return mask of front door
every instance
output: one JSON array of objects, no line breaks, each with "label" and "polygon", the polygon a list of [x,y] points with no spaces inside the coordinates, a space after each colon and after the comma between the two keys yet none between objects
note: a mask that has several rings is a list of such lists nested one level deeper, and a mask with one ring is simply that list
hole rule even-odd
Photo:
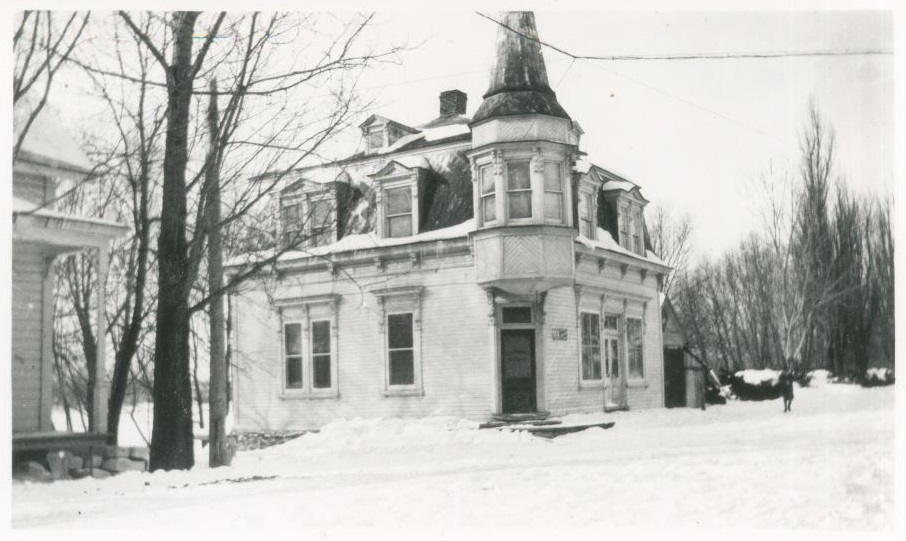
[{"label": "front door", "polygon": [[536,412],[535,346],[535,331],[531,329],[505,329],[500,331],[501,335],[501,366],[502,400],[503,413],[527,413]]},{"label": "front door", "polygon": [[625,396],[624,373],[620,351],[620,342],[619,338],[613,337],[605,337],[604,341],[605,351],[605,409],[614,408],[622,408],[625,404]]}]

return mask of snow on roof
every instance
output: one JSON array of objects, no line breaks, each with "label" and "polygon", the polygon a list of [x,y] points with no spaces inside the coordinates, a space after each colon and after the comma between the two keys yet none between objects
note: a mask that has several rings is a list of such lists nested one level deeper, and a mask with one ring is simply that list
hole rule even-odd
[{"label": "snow on roof", "polygon": [[583,174],[587,174],[590,170],[592,165],[589,161],[585,160],[577,160],[574,169],[577,173]]},{"label": "snow on roof", "polygon": [[[465,237],[474,229],[474,219],[470,219],[455,226],[431,231],[407,237],[395,238],[381,238],[374,232],[349,235],[332,244],[305,250],[289,251],[279,256],[279,261],[291,261],[313,257],[322,257],[332,254],[369,249],[395,246]],[[264,252],[237,255],[227,262],[227,266],[239,266],[255,262],[260,257],[269,257],[273,252]]]},{"label": "snow on roof", "polygon": [[124,229],[128,229],[125,225],[113,220],[97,218],[92,218],[76,215],[69,214],[48,208],[44,208],[40,207],[36,204],[26,200],[14,197],[12,207],[14,215],[20,214],[44,218],[49,218],[65,220],[93,225],[110,226]]},{"label": "snow on roof", "polygon": [[[39,161],[47,165],[88,173],[93,166],[72,136],[61,126],[58,112],[46,104],[29,128],[22,145],[19,159],[26,158]],[[26,96],[14,104],[14,141],[17,141],[25,126],[34,106],[33,100]]]},{"label": "snow on roof", "polygon": [[603,183],[601,187],[603,191],[617,190],[630,191],[638,188],[638,186],[628,181],[608,180]]},{"label": "snow on roof", "polygon": [[470,133],[471,131],[467,124],[451,124],[434,128],[428,128],[423,131],[425,141],[430,142],[436,141],[456,136]]},{"label": "snow on roof", "polygon": [[402,165],[407,168],[412,169],[414,168],[431,169],[431,166],[427,159],[423,156],[404,156],[402,157],[398,157],[391,160]]},{"label": "snow on roof", "polygon": [[646,260],[661,265],[667,265],[651,251],[647,251],[646,256],[642,256],[624,248],[616,242],[608,231],[599,227],[596,228],[597,238],[593,240],[580,234],[576,237],[576,241],[591,249],[597,248],[619,253],[639,259]]}]

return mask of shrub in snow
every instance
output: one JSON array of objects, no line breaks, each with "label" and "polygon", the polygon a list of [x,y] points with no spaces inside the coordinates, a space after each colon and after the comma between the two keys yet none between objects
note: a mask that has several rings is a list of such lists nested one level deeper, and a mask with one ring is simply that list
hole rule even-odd
[{"label": "shrub in snow", "polygon": [[875,386],[890,385],[895,382],[894,371],[888,368],[880,368],[872,367],[867,370],[861,384],[867,387]]}]

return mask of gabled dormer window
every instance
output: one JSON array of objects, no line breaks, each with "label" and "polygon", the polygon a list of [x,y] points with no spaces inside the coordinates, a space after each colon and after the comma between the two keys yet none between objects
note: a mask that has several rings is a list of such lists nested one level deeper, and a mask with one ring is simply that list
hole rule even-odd
[{"label": "gabled dormer window", "polygon": [[578,204],[579,224],[579,228],[580,234],[592,240],[595,236],[593,217],[594,215],[593,206],[593,201],[591,195],[583,191],[580,191]]},{"label": "gabled dormer window", "polygon": [[336,204],[335,199],[330,192],[306,194],[294,194],[281,198],[281,241],[284,248],[297,249],[304,249],[327,245],[336,241]]},{"label": "gabled dormer window", "polygon": [[368,151],[371,152],[381,149],[385,146],[385,133],[384,126],[373,126],[369,128],[366,135],[367,147]]},{"label": "gabled dormer window", "polygon": [[401,186],[403,187],[390,188],[385,191],[385,226],[386,236],[392,238],[411,236],[413,233],[412,222],[412,191],[410,186]]}]

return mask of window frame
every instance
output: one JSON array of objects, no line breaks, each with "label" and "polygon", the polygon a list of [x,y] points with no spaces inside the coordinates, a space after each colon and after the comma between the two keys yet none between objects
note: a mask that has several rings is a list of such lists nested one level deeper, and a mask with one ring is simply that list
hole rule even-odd
[{"label": "window frame", "polygon": [[[338,311],[339,295],[328,295],[311,298],[276,300],[279,313],[280,325],[282,370],[281,371],[281,399],[304,399],[339,398],[339,382],[338,363],[339,353],[338,322]],[[320,322],[328,322],[330,387],[315,387],[314,382],[314,324]],[[289,356],[286,352],[286,325],[300,324],[300,354],[292,357],[301,357],[301,369],[302,383],[301,387],[287,387],[287,362]]]},{"label": "window frame", "polygon": [[[281,331],[280,336],[282,369],[281,386],[285,393],[304,393],[305,387],[307,380],[305,376],[305,365],[304,344],[305,322],[300,319],[294,318],[293,319],[281,320]],[[299,350],[298,354],[289,354],[287,346],[287,327],[293,325],[299,325],[299,342],[298,346]],[[288,380],[289,374],[289,366],[290,358],[297,358],[299,365],[298,367],[300,382],[298,387],[291,387]]]},{"label": "window frame", "polygon": [[[383,209],[383,218],[385,234],[383,238],[403,238],[410,237],[416,234],[415,214],[414,209],[416,202],[410,181],[402,183],[396,183],[383,187],[382,201]],[[407,191],[409,199],[409,211],[406,213],[390,214],[389,210],[390,200],[390,193],[396,191]],[[392,218],[397,218],[409,215],[409,221],[410,225],[408,235],[398,236],[392,236],[392,230],[390,225]]]},{"label": "window frame", "polygon": [[[603,359],[602,352],[603,343],[602,339],[601,318],[599,313],[590,311],[580,311],[579,315],[580,339],[579,343],[580,347],[579,366],[580,364],[580,382],[583,386],[594,385],[602,385],[604,381]],[[597,377],[586,377],[586,356],[597,352]],[[594,344],[589,338],[587,331],[593,329],[596,334],[598,344]],[[586,318],[593,320],[586,326]]]},{"label": "window frame", "polygon": [[[565,196],[565,177],[563,169],[563,162],[551,160],[545,160],[541,168],[542,210],[545,223],[562,224],[566,223]],[[547,196],[556,194],[559,204],[559,217],[549,217],[547,214]],[[557,170],[558,190],[549,190],[547,183],[547,168],[550,166],[555,166]]]},{"label": "window frame", "polygon": [[[645,332],[644,325],[644,321],[642,317],[627,316],[624,318],[625,328],[626,373],[627,381],[640,382],[645,382],[644,347],[644,336]],[[630,335],[632,325],[631,322],[638,322],[638,345],[633,344]],[[639,374],[633,373],[633,353],[637,353]]]},{"label": "window frame", "polygon": [[[534,189],[532,160],[530,156],[518,157],[504,160],[504,168],[505,174],[504,183],[506,220],[507,224],[530,223],[534,222],[535,217],[534,204]],[[528,188],[510,189],[510,166],[517,164],[524,164],[528,173]],[[512,215],[510,201],[511,196],[516,195],[523,195],[528,193],[529,211],[528,216],[514,217]]]},{"label": "window frame", "polygon": [[[334,199],[330,194],[321,194],[319,195],[310,195],[307,200],[307,209],[305,213],[308,217],[305,224],[308,236],[305,243],[310,248],[330,245],[335,242],[336,220],[337,211]],[[327,214],[325,222],[322,224],[315,223],[314,216],[314,206],[327,203]],[[318,239],[325,239],[322,245]]]},{"label": "window frame", "polygon": [[[302,197],[297,195],[293,196],[280,198],[280,245],[285,248],[299,249],[304,247],[305,241],[305,222],[303,218],[305,205]],[[293,243],[288,242],[288,234],[298,235],[297,242]],[[291,222],[288,218],[288,214],[292,211],[289,209],[295,209],[295,217]],[[288,228],[287,225],[294,225],[294,228]]]},{"label": "window frame", "polygon": [[[491,224],[497,222],[497,215],[496,200],[497,196],[496,189],[496,177],[493,164],[489,163],[478,166],[478,185],[480,217],[483,224]],[[485,211],[485,200],[490,201],[494,214],[493,219],[487,219]],[[490,191],[485,192],[484,179],[486,172],[490,177]]]},{"label": "window frame", "polygon": [[[420,286],[413,287],[402,287],[371,291],[378,298],[379,308],[379,330],[381,337],[382,364],[381,362],[382,394],[385,398],[394,397],[417,397],[424,396],[422,370],[422,298],[424,288]],[[389,316],[410,313],[412,320],[412,340],[413,384],[390,384],[390,377]]]}]

